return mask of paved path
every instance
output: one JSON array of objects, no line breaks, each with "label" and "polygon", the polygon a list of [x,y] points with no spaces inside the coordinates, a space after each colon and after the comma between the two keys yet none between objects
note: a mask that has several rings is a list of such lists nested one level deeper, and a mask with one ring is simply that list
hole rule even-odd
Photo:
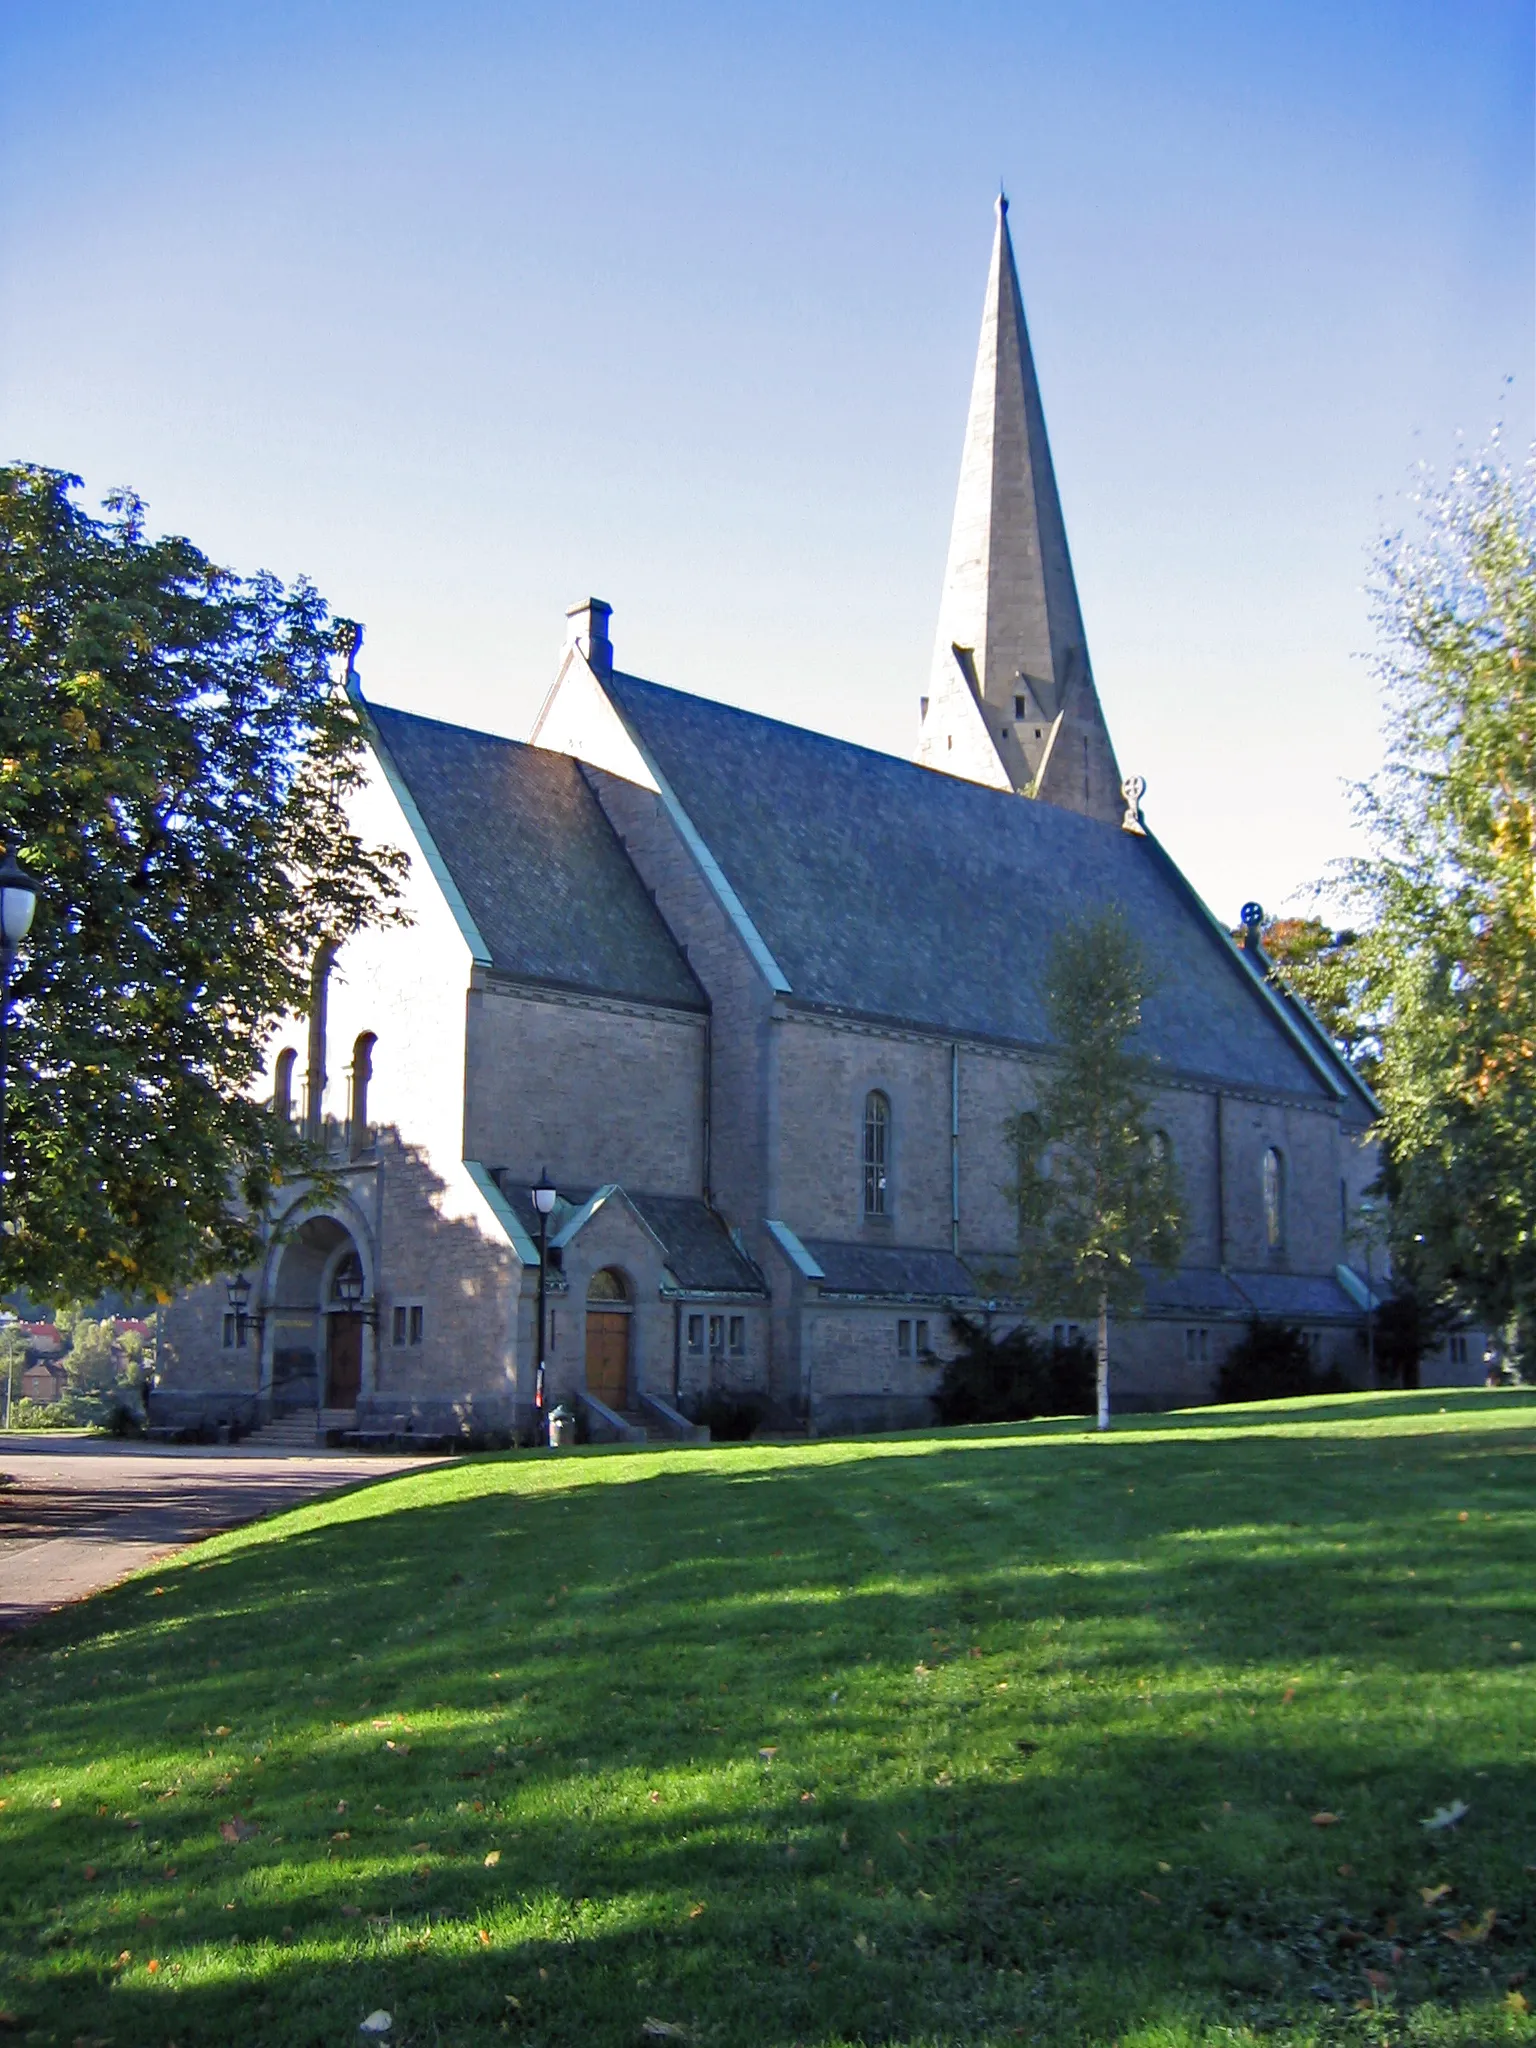
[{"label": "paved path", "polygon": [[0,1631],[14,1628],[110,1584],[193,1540],[361,1480],[422,1466],[432,1460],[334,1452],[276,1454],[227,1448],[141,1445],[49,1434],[0,1433]]}]

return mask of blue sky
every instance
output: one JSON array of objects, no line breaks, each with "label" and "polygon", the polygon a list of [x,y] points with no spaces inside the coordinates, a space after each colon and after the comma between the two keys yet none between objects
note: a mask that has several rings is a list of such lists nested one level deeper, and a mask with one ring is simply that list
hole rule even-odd
[{"label": "blue sky", "polygon": [[231,566],[310,574],[338,609],[365,619],[364,686],[380,700],[525,735],[577,597],[607,597],[622,666],[897,752],[910,749],[930,653],[999,176],[1004,180],[1099,687],[1123,765],[1148,777],[1147,817],[1220,914],[1256,893],[1273,907],[1348,846],[1347,778],[1374,765],[1377,719],[1364,582],[1373,539],[1408,518],[1413,465],[1446,467],[1501,419],[1516,450],[1533,436],[1533,57],[1526,0],[1075,0],[1033,5],[508,5],[14,0],[0,11],[0,451],[141,490],[156,525],[185,532]]}]

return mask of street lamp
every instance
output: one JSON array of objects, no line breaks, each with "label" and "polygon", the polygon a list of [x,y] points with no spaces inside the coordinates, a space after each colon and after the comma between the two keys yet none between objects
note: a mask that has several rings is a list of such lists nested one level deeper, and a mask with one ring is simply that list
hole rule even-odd
[{"label": "street lamp", "polygon": [[259,1311],[253,1316],[247,1313],[252,1290],[252,1283],[242,1271],[226,1284],[227,1299],[236,1319],[237,1342],[243,1347],[247,1330],[254,1325],[258,1333],[258,1340],[264,1327],[265,1311]]},{"label": "street lamp", "polygon": [[6,1080],[8,1056],[8,1024],[13,970],[20,945],[30,931],[39,891],[37,881],[18,866],[13,849],[7,849],[4,862],[0,864],[0,1223],[4,1220],[7,1168],[5,1142]]},{"label": "street lamp", "polygon": [[363,1299],[364,1279],[360,1264],[355,1255],[348,1258],[338,1269],[333,1280],[333,1291],[337,1300],[349,1309],[356,1309]]},{"label": "street lamp", "polygon": [[546,1297],[548,1220],[556,1204],[557,1192],[544,1167],[538,1183],[530,1190],[531,1199],[539,1220],[539,1265],[537,1303],[537,1359],[535,1389],[535,1430],[545,1427],[546,1368],[545,1363]]}]

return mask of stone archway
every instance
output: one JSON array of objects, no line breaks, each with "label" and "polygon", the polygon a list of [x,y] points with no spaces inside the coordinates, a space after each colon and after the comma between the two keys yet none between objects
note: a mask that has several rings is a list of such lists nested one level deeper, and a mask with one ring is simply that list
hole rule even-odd
[{"label": "stone archway", "polygon": [[334,1215],[320,1214],[307,1217],[284,1238],[273,1266],[267,1318],[269,1354],[268,1400],[272,1415],[326,1410],[343,1413],[355,1411],[363,1387],[366,1317],[346,1300],[342,1282],[351,1274],[363,1280],[357,1294],[367,1295],[366,1270],[355,1234]]}]

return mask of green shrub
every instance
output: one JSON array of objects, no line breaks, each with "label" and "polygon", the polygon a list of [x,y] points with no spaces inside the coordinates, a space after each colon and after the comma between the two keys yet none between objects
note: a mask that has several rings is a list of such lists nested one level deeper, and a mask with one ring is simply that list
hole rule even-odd
[{"label": "green shrub", "polygon": [[750,1394],[740,1394],[713,1388],[709,1393],[692,1403],[689,1419],[707,1426],[713,1442],[743,1442],[749,1440],[766,1418],[766,1404],[759,1398]]},{"label": "green shrub", "polygon": [[1216,1398],[1219,1402],[1236,1403],[1294,1398],[1347,1391],[1346,1383],[1335,1367],[1321,1373],[1317,1368],[1304,1331],[1295,1325],[1256,1317],[1250,1321],[1245,1336],[1230,1350],[1217,1375]]},{"label": "green shrub", "polygon": [[1080,1339],[1064,1345],[1050,1343],[1024,1324],[999,1339],[984,1324],[958,1313],[950,1317],[950,1328],[959,1349],[945,1365],[933,1401],[943,1424],[980,1423],[1031,1419],[1043,1415],[1086,1415],[1095,1412],[1095,1360],[1091,1348]]}]

